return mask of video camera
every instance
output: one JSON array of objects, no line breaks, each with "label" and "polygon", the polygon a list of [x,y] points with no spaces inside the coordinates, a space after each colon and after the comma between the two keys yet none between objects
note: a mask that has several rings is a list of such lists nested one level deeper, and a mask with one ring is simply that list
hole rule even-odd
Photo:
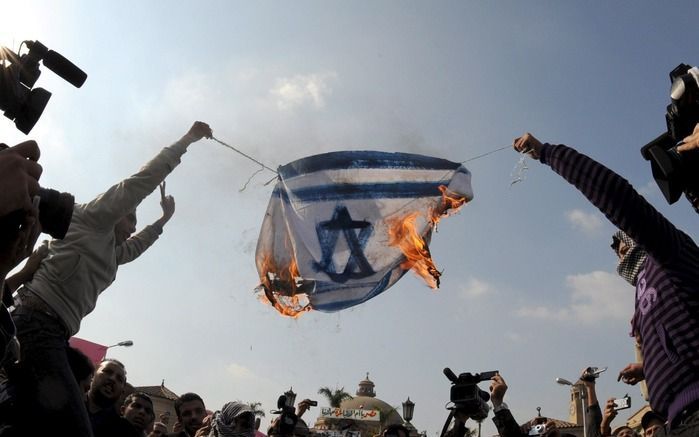
[{"label": "video camera", "polygon": [[450,380],[452,384],[450,391],[450,400],[454,405],[453,409],[458,412],[476,421],[482,421],[487,417],[489,410],[488,402],[490,398],[489,393],[479,388],[477,384],[481,382],[489,380],[496,375],[499,371],[491,371],[473,374],[469,373],[461,373],[458,377],[448,368],[444,368],[443,373]]},{"label": "video camera", "polygon": [[278,411],[272,411],[272,413],[279,415],[279,418],[275,421],[273,434],[280,435],[293,435],[295,427],[298,421],[298,417],[295,412],[294,399],[289,399],[286,395],[282,395],[278,398],[277,405]]},{"label": "video camera", "polygon": [[667,107],[665,117],[668,130],[640,149],[642,156],[651,163],[652,174],[661,191],[669,204],[676,203],[683,191],[696,209],[695,202],[699,195],[699,150],[694,150],[680,154],[677,150],[679,143],[686,137],[692,133],[694,128],[699,121],[699,68],[681,64],[670,72],[671,88],[670,94],[671,102]]},{"label": "video camera", "polygon": [[16,127],[25,134],[29,133],[39,119],[51,96],[50,92],[42,88],[33,88],[41,73],[39,69],[39,62],[43,60],[42,64],[79,89],[85,81],[88,75],[60,54],[48,48],[38,41],[25,41],[21,44],[26,45],[30,52],[20,56],[9,49],[5,47],[0,48],[0,110],[4,111],[4,115],[15,122]]},{"label": "video camera", "polygon": [[[38,41],[23,41],[29,50],[28,53],[20,56],[7,48],[0,46],[0,110],[4,111],[4,115],[15,122],[16,127],[25,134],[29,133],[40,117],[51,96],[50,92],[42,88],[33,88],[40,75],[39,62],[43,60],[45,66],[76,87],[81,87],[88,75],[60,54],[48,48]],[[44,232],[58,239],[64,238],[71,221],[75,198],[69,193],[64,193],[51,189],[39,188],[39,221]],[[24,211],[16,211],[0,219],[0,227],[3,231],[3,237],[12,238],[14,231],[23,223]],[[0,151],[9,147],[0,143]]]}]

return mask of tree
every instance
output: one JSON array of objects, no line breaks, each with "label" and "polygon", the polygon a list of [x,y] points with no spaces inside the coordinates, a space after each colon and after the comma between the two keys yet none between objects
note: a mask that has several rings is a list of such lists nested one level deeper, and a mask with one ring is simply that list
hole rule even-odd
[{"label": "tree", "polygon": [[248,405],[251,409],[255,417],[265,417],[266,413],[265,412],[261,407],[262,403],[260,402],[249,402]]},{"label": "tree", "polygon": [[336,408],[340,408],[342,401],[354,398],[351,395],[345,391],[344,392],[344,387],[337,389],[337,388],[333,390],[328,387],[321,387],[318,391],[318,393],[324,396],[328,401],[331,407]]}]

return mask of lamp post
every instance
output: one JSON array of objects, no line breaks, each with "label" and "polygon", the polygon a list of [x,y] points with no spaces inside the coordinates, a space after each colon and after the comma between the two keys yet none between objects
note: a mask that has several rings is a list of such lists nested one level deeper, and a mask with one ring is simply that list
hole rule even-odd
[{"label": "lamp post", "polygon": [[118,343],[108,346],[107,345],[107,349],[114,347],[121,346],[125,347],[129,347],[133,346],[134,342],[131,340],[125,340],[127,341],[122,341]]},{"label": "lamp post", "polygon": [[577,385],[563,378],[556,378],[556,383],[563,385],[571,386],[571,390],[577,389],[579,394],[582,406],[583,420],[583,437],[587,437],[586,409],[585,401],[586,399],[585,387],[583,386]]},{"label": "lamp post", "polygon": [[406,421],[409,425],[413,417],[414,410],[415,404],[411,401],[409,397],[408,397],[406,401],[402,403],[403,413],[403,417],[405,421]]}]

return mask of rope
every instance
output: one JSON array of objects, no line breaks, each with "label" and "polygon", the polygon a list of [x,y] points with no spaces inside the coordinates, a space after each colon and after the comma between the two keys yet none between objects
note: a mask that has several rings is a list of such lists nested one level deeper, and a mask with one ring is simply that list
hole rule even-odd
[{"label": "rope", "polygon": [[211,139],[212,139],[222,145],[236,152],[254,162],[266,169],[278,175],[277,171],[254,158],[241,151],[230,145],[212,136]]},{"label": "rope", "polygon": [[481,158],[489,155],[502,150],[513,147],[510,145],[506,146],[504,146],[490,151],[476,156],[460,162],[461,164]]}]

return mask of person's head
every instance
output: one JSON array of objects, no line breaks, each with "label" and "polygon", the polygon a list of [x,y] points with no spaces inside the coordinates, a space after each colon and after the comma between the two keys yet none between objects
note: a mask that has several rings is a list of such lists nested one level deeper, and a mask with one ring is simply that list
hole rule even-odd
[{"label": "person's head", "polygon": [[115,225],[114,230],[116,244],[119,245],[125,242],[135,231],[137,222],[136,211],[134,210],[129,213],[125,216]]},{"label": "person's head", "polygon": [[94,364],[92,362],[84,353],[77,349],[69,346],[66,351],[69,365],[81,390],[82,390],[85,396],[85,401],[87,398],[87,394],[89,390],[95,370]]},{"label": "person's head", "polygon": [[646,252],[639,246],[625,233],[619,230],[613,235],[611,246],[618,258],[617,273],[624,279],[635,287],[638,275],[646,259]]},{"label": "person's head", "polygon": [[645,413],[642,417],[641,422],[645,437],[652,437],[658,433],[663,429],[666,421],[664,417],[652,410]]},{"label": "person's head", "polygon": [[148,435],[148,437],[162,437],[167,435],[168,433],[167,427],[164,423],[160,422],[155,422],[152,430]]},{"label": "person's head", "polygon": [[638,437],[638,436],[634,430],[627,426],[623,425],[616,428],[612,431],[612,436],[617,437]]},{"label": "person's head", "polygon": [[152,399],[147,394],[140,392],[134,392],[127,396],[121,408],[121,415],[136,428],[141,431],[145,431],[154,420],[155,416]]},{"label": "person's head", "polygon": [[393,424],[388,426],[382,431],[381,436],[384,437],[409,437],[409,430],[404,426],[400,424]]},{"label": "person's head", "polygon": [[89,399],[99,406],[104,408],[110,406],[115,406],[119,399],[124,389],[126,382],[126,371],[124,365],[120,361],[109,358],[102,361],[97,368],[92,381],[88,394]]},{"label": "person's head", "polygon": [[221,409],[214,414],[211,423],[212,429],[215,430],[217,435],[234,435],[242,437],[253,437],[255,433],[255,418],[252,410],[249,405],[238,402],[227,402]]},{"label": "person's head", "polygon": [[185,431],[191,435],[194,435],[198,429],[202,426],[203,420],[207,415],[204,403],[201,397],[194,393],[185,393],[176,400],[174,406],[178,419]]}]

